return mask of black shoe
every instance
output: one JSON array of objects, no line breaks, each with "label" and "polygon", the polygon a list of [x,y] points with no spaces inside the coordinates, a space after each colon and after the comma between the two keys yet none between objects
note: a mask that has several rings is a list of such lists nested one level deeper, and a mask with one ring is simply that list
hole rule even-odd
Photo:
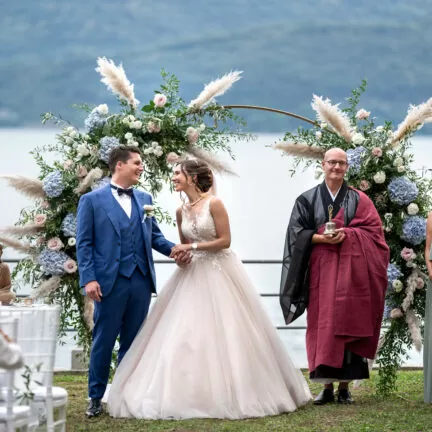
[{"label": "black shoe", "polygon": [[352,404],[355,402],[354,401],[348,389],[339,389],[337,392],[337,402],[341,404]]},{"label": "black shoe", "polygon": [[316,405],[323,405],[325,404],[334,402],[334,394],[332,389],[325,389],[320,392],[320,394],[315,398],[314,403]]},{"label": "black shoe", "polygon": [[91,399],[87,408],[86,413],[87,417],[90,417],[88,418],[99,416],[103,411],[101,401],[101,399]]}]

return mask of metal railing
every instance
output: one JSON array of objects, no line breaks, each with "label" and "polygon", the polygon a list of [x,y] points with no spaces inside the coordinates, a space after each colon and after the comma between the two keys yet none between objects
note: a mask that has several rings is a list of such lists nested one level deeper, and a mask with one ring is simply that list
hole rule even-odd
[{"label": "metal railing", "polygon": [[[246,259],[241,262],[246,265],[255,264],[261,265],[282,264],[282,260],[258,259]],[[306,326],[281,325],[274,327],[278,330],[306,330]],[[268,298],[275,297],[279,297],[279,293],[259,293],[260,297],[264,297]],[[154,260],[154,264],[167,264],[172,265],[176,263],[171,260]],[[3,259],[3,262],[8,263],[15,264],[20,261],[17,259]],[[27,296],[22,294],[17,294],[17,298],[24,298]],[[66,330],[70,332],[76,331],[72,328]]]}]

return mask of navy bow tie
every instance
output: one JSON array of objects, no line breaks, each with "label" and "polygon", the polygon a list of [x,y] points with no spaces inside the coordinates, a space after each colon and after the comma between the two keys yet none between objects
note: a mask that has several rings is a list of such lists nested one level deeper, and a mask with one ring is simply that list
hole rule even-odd
[{"label": "navy bow tie", "polygon": [[128,196],[132,197],[133,193],[133,189],[132,188],[126,189],[121,188],[116,186],[112,184],[110,184],[111,188],[117,191],[118,195],[120,196],[124,194],[128,195]]}]

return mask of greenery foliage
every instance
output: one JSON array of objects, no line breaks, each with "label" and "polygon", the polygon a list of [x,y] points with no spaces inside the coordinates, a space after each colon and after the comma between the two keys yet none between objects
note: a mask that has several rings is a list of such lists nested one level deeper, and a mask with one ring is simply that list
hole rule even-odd
[{"label": "greenery foliage", "polygon": [[[432,207],[430,192],[432,184],[430,180],[422,176],[410,167],[413,157],[410,152],[411,144],[410,139],[424,124],[412,123],[398,143],[393,141],[395,134],[391,121],[377,126],[373,117],[366,110],[359,110],[360,97],[366,89],[366,80],[360,87],[352,91],[352,95],[347,99],[348,105],[340,113],[347,116],[351,125],[353,137],[349,142],[327,124],[317,122],[316,127],[309,129],[299,128],[297,132],[286,134],[285,141],[294,143],[320,147],[326,150],[337,147],[347,151],[350,166],[346,175],[346,179],[349,185],[361,190],[371,198],[380,214],[386,239],[391,255],[388,273],[389,280],[384,315],[384,324],[388,326],[381,338],[376,362],[379,367],[379,380],[376,388],[380,393],[387,394],[395,389],[398,368],[406,357],[408,349],[414,344],[418,350],[421,346],[421,331],[425,310],[425,284],[427,279],[424,253],[425,229],[427,213]],[[300,166],[307,167],[316,164],[316,179],[322,176],[321,163],[301,157],[295,157],[293,161],[292,173],[296,172]]]}]

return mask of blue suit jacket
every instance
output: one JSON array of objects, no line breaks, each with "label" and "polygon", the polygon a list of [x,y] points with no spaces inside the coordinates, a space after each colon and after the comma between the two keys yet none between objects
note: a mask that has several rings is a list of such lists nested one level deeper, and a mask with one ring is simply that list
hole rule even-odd
[{"label": "blue suit jacket", "polygon": [[[113,286],[118,274],[120,255],[120,232],[119,223],[115,216],[114,210],[115,202],[110,185],[83,195],[79,202],[77,216],[77,254],[80,282],[80,286],[84,287],[89,281],[97,281],[101,287],[102,296],[108,295]],[[152,248],[168,257],[174,244],[165,239],[154,217],[146,217],[143,222],[144,215],[143,206],[147,204],[152,204],[152,198],[150,194],[140,191],[134,190],[132,199],[136,201],[139,211],[139,215],[143,232],[144,242],[142,246],[145,250],[148,258],[151,278],[154,292],[156,292],[156,280],[152,252]]]}]

